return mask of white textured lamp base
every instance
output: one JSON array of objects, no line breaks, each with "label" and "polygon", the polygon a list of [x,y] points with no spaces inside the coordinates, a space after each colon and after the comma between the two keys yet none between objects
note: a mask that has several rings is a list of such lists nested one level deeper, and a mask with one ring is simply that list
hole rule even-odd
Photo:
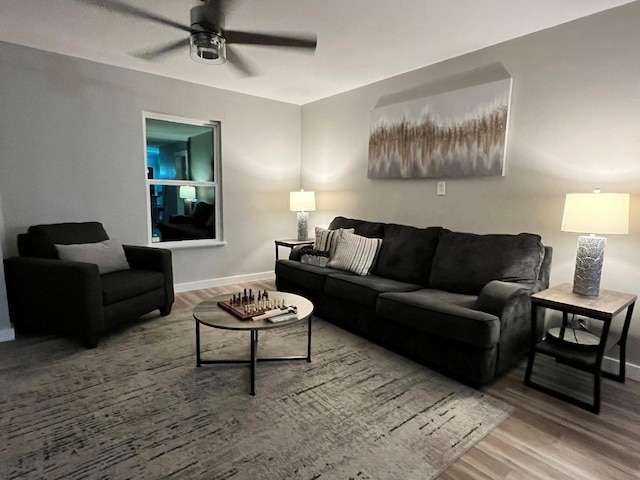
[{"label": "white textured lamp base", "polygon": [[302,212],[297,212],[297,229],[298,235],[297,240],[308,240],[308,212],[300,211]]},{"label": "white textured lamp base", "polygon": [[580,236],[578,239],[578,245],[575,270],[573,285],[573,292],[577,294],[588,296],[598,296],[606,242],[606,238],[593,236]]}]

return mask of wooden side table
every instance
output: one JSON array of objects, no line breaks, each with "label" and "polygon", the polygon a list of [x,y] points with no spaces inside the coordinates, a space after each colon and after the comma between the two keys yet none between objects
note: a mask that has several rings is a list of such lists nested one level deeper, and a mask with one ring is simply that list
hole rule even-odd
[{"label": "wooden side table", "polygon": [[293,239],[286,239],[282,240],[275,240],[275,244],[276,260],[280,259],[279,258],[279,246],[287,247],[291,249],[297,246],[302,245],[311,245],[315,244],[314,239],[301,240]]},{"label": "wooden side table", "polygon": [[[531,333],[531,343],[524,383],[528,386],[596,413],[600,411],[601,376],[623,383],[625,379],[626,345],[627,335],[637,295],[601,289],[599,297],[591,297],[574,294],[570,283],[555,286],[531,296],[532,310]],[[533,382],[531,378],[536,352],[553,357],[559,362],[585,372],[591,373],[594,378],[594,386],[593,403],[588,403],[543,385]],[[563,331],[568,328],[568,314],[576,314],[604,322],[599,337],[599,342],[594,344],[580,344],[577,334],[573,342]],[[601,371],[603,357],[606,352],[610,326],[612,319],[626,308],[626,315],[620,336],[611,347],[618,345],[620,349],[620,358],[619,372],[615,374]],[[536,340],[537,324],[537,309],[541,307],[561,311],[563,315],[563,325],[560,330],[562,334],[557,339],[548,334],[540,343]]]}]

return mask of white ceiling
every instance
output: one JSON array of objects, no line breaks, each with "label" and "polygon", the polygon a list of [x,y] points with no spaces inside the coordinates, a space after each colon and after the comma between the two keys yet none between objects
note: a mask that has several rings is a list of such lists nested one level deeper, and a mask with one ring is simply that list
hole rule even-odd
[{"label": "white ceiling", "polygon": [[[317,33],[318,45],[315,55],[302,54],[291,50],[239,45],[235,48],[259,73],[254,77],[240,77],[227,65],[202,65],[191,60],[187,51],[179,51],[157,63],[132,57],[129,52],[180,39],[188,34],[182,31],[87,5],[77,0],[0,0],[0,40],[122,67],[296,104],[303,104],[329,96],[501,42],[627,3],[632,0],[238,0],[232,0],[226,14],[226,27],[230,29],[282,33]],[[200,4],[200,0],[122,0],[127,3],[188,25],[190,7]]]}]

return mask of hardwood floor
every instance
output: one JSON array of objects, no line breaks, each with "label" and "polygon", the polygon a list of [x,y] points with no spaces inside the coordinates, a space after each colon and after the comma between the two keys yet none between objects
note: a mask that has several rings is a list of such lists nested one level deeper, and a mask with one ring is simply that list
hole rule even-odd
[{"label": "hardwood floor", "polygon": [[[640,383],[628,379],[625,385],[603,378],[601,414],[596,415],[537,391],[524,386],[524,362],[482,390],[512,406],[514,410],[507,419],[439,476],[439,480],[494,480],[498,479],[517,480],[613,480],[640,479]],[[264,281],[181,293],[177,294],[174,309],[183,310],[191,309],[199,302],[213,295],[237,292],[244,288],[275,289],[274,282]]]}]

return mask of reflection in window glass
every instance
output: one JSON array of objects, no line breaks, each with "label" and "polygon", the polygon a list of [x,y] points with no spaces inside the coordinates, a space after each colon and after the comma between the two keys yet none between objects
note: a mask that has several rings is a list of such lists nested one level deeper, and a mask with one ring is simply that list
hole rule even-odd
[{"label": "reflection in window glass", "polygon": [[218,182],[219,162],[219,124],[214,122],[209,123],[145,114],[147,180],[149,196],[152,242],[170,242],[186,240],[221,240],[220,209],[220,190]]}]

